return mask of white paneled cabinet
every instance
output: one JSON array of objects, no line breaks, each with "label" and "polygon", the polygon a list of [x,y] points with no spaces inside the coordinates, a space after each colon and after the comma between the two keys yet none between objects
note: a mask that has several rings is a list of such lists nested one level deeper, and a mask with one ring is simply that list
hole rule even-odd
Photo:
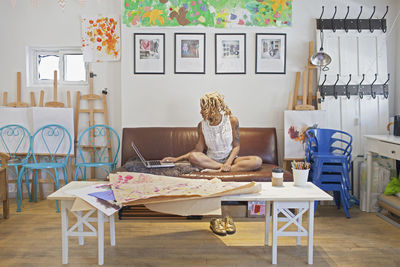
[{"label": "white paneled cabinet", "polygon": [[[362,79],[364,73],[365,79],[362,84],[369,85],[374,81],[376,73],[377,77],[375,84],[384,84],[388,76],[387,65],[386,34],[381,31],[375,31],[372,33],[365,31],[359,33],[355,31],[346,32],[342,30],[338,30],[334,32],[330,30],[324,30],[324,50],[332,57],[332,62],[329,66],[329,70],[322,72],[318,83],[322,84],[325,74],[327,75],[325,85],[333,85],[337,79],[339,73],[339,79],[336,85],[345,85],[349,80],[350,73],[351,77],[350,85],[359,85]],[[353,156],[364,154],[366,144],[364,134],[372,135],[385,134],[387,124],[389,119],[388,104],[388,100],[381,95],[377,95],[374,100],[370,95],[365,95],[361,100],[359,96],[352,95],[349,100],[346,96],[340,96],[336,99],[332,96],[326,96],[321,106],[327,113],[327,122],[328,128],[339,129],[349,133],[354,137],[353,146]],[[318,29],[317,34],[317,47],[321,47],[320,38],[320,33]]]}]

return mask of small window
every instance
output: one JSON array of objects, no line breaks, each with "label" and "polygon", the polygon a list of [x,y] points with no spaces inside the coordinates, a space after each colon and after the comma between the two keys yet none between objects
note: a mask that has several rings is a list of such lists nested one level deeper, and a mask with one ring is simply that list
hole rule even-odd
[{"label": "small window", "polygon": [[27,47],[27,86],[49,86],[53,84],[54,72],[56,69],[58,73],[57,77],[59,85],[87,85],[88,77],[88,64],[84,62],[82,51],[80,47],[49,48],[31,47]]}]

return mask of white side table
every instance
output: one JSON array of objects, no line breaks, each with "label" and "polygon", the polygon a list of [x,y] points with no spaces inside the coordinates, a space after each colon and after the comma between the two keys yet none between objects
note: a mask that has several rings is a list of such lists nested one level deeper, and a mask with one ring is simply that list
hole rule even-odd
[{"label": "white side table", "polygon": [[371,191],[372,169],[372,153],[376,153],[396,160],[400,160],[400,137],[391,135],[365,135],[367,142],[367,193],[366,191],[367,197],[367,207],[366,211],[371,212],[370,204],[371,202]]},{"label": "white side table", "polygon": [[[115,224],[114,215],[106,216],[100,210],[94,209],[87,211],[71,211],[73,203],[76,198],[75,196],[64,193],[67,191],[81,188],[95,184],[100,184],[105,182],[100,182],[72,181],[47,197],[49,200],[61,200],[61,218],[62,240],[62,264],[68,264],[68,236],[77,236],[79,241],[79,245],[84,245],[84,237],[93,236],[98,236],[98,265],[104,265],[104,222],[110,221],[110,232],[111,246],[115,246]],[[73,226],[68,229],[69,223],[69,212],[76,217],[77,221]],[[85,225],[90,229],[87,231],[83,231],[83,226]],[[97,217],[89,217],[97,211]],[[90,223],[97,223],[97,229]]]}]

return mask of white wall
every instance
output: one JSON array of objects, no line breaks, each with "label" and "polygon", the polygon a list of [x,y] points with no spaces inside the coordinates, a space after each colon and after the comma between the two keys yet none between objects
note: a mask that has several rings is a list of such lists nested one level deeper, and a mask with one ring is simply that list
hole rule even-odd
[{"label": "white wall", "polygon": [[[241,127],[276,127],[281,158],[283,146],[283,112],[287,107],[289,90],[293,90],[296,72],[304,69],[308,54],[308,42],[315,39],[316,19],[321,15],[321,5],[325,6],[324,18],[332,18],[334,6],[338,6],[337,18],[343,18],[347,11],[346,6],[350,4],[350,12],[348,18],[357,18],[360,8],[360,4],[364,6],[361,18],[369,18],[372,12],[372,6],[376,4],[377,8],[374,18],[381,18],[386,10],[386,4],[391,7],[387,17],[389,29],[398,10],[396,0],[345,1],[293,0],[293,26],[289,28],[253,28],[222,30],[203,28],[135,28],[123,27],[122,36],[123,45],[121,70],[122,74],[122,127],[145,126],[195,126],[200,119],[199,98],[206,92],[216,90],[223,94],[234,115],[238,116]],[[133,75],[133,32],[157,32],[166,34],[166,75]],[[215,75],[214,62],[214,35],[218,32],[226,32],[247,33],[247,75]],[[174,32],[206,32],[206,75],[174,74]],[[255,33],[287,33],[287,75],[255,74]],[[394,113],[394,85],[395,77],[394,66],[395,62],[394,58],[390,56],[388,69],[392,76],[390,90],[391,100],[390,111]],[[394,54],[395,49],[396,32],[393,31],[388,38],[388,55]]]},{"label": "white wall", "polygon": [[[8,92],[8,102],[16,102],[16,72],[22,72],[22,101],[30,104],[30,92],[35,92],[36,104],[38,104],[40,90],[45,89],[45,102],[51,101],[53,94],[53,88],[27,88],[26,81],[25,47],[30,46],[81,46],[80,15],[113,14],[121,14],[120,0],[106,1],[88,0],[85,8],[81,8],[78,0],[68,0],[64,12],[60,7],[57,0],[40,0],[37,10],[32,6],[31,1],[17,0],[17,6],[13,8],[10,0],[1,0],[0,5],[0,81],[1,105],[3,101],[3,91]],[[94,94],[101,94],[102,88],[109,88],[108,98],[110,125],[120,130],[121,121],[120,96],[120,76],[120,62],[106,62],[104,63],[92,63],[90,68],[97,76],[94,80]],[[88,87],[62,87],[58,86],[58,101],[67,104],[66,95],[70,89],[73,106],[75,106],[77,89],[83,94],[88,94]],[[88,127],[88,118],[85,114],[80,117],[80,125]],[[101,118],[96,116],[99,123]]]}]

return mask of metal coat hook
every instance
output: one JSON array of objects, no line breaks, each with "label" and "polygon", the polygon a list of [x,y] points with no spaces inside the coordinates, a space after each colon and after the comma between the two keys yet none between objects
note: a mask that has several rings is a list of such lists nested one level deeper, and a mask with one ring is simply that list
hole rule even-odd
[{"label": "metal coat hook", "polygon": [[323,29],[322,16],[323,16],[324,12],[324,6],[322,6],[322,11],[319,19],[320,23],[320,30],[322,33]]},{"label": "metal coat hook", "polygon": [[360,12],[357,18],[357,30],[360,34],[361,31],[360,24],[360,19],[359,19],[362,13],[362,11],[363,7],[361,5],[360,8]]},{"label": "metal coat hook", "polygon": [[349,73],[349,79],[346,85],[345,86],[346,92],[346,96],[349,100],[350,98],[350,92],[348,90],[348,86],[351,81],[352,77],[351,73],[350,75]]},{"label": "metal coat hook", "polygon": [[388,81],[389,83],[390,77],[390,73],[388,73],[388,77],[384,84],[383,85],[383,86],[387,85]]},{"label": "metal coat hook", "polygon": [[371,91],[371,95],[374,100],[376,97],[376,92],[373,91],[373,86],[375,83],[377,79],[378,74],[375,73],[375,78],[373,82],[371,83],[370,87]]},{"label": "metal coat hook", "polygon": [[332,28],[333,32],[336,32],[336,27],[334,19],[337,12],[337,6],[334,7],[335,9],[332,19],[331,17]]},{"label": "metal coat hook", "polygon": [[386,6],[386,11],[382,18],[381,19],[381,27],[383,32],[385,33],[387,30],[386,23],[384,23],[385,16],[387,15],[389,8],[389,6]]},{"label": "metal coat hook", "polygon": [[336,86],[339,80],[339,74],[337,74],[337,79],[334,84],[333,87],[333,94],[336,100],[338,97],[338,95],[336,91]]},{"label": "metal coat hook", "polygon": [[325,91],[323,90],[322,89],[325,83],[327,78],[327,74],[324,75],[324,80],[320,87],[321,96],[324,101],[325,95]]},{"label": "metal coat hook", "polygon": [[362,79],[359,84],[358,88],[358,92],[360,99],[363,99],[363,93],[364,92],[360,91],[360,88],[365,78],[365,74],[362,74]]},{"label": "metal coat hook", "polygon": [[376,10],[376,6],[373,6],[373,12],[370,17],[368,22],[369,24],[369,29],[372,34],[374,30],[372,28],[371,24],[371,20],[373,16],[374,15]]},{"label": "metal coat hook", "polygon": [[345,32],[348,32],[347,19],[349,12],[349,6],[347,6],[347,12],[344,18],[344,23],[343,21]]},{"label": "metal coat hook", "polygon": [[388,98],[389,92],[388,90],[385,90],[385,88],[388,83],[390,79],[390,73],[388,73],[388,78],[383,85],[383,94],[386,99]]}]

